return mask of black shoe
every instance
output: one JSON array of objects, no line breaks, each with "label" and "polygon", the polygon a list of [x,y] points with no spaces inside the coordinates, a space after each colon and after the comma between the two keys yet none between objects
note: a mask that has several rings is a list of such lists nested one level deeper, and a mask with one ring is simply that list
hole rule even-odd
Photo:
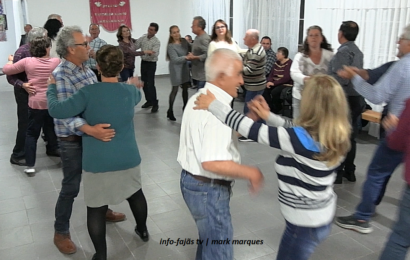
[{"label": "black shoe", "polygon": [[147,101],[146,103],[142,105],[142,108],[147,108],[152,107],[152,104],[151,103]]},{"label": "black shoe", "polygon": [[143,232],[140,232],[137,230],[137,226],[135,229],[136,234],[145,242],[147,242],[149,239],[149,234],[147,230],[141,231]]},{"label": "black shoe", "polygon": [[26,162],[24,158],[20,159],[14,158],[16,157],[11,156],[10,159],[10,163],[13,164],[20,166],[27,166]]},{"label": "black shoe", "polygon": [[241,142],[254,142],[254,140],[246,138],[247,137],[242,136],[237,139]]},{"label": "black shoe", "polygon": [[167,118],[172,121],[176,121],[176,118],[175,118],[172,110],[168,110],[167,113]]},{"label": "black shoe", "polygon": [[339,170],[338,172],[337,170],[337,175],[335,180],[334,183],[335,184],[342,184],[343,182],[343,178],[344,172],[343,170]]},{"label": "black shoe", "polygon": [[344,171],[343,176],[345,178],[349,181],[352,182],[356,182],[355,172],[353,171],[354,172],[350,172]]},{"label": "black shoe", "polygon": [[46,153],[48,156],[55,157],[60,157],[60,151],[59,149],[55,149],[57,150],[46,151]]},{"label": "black shoe", "polygon": [[358,232],[363,234],[367,234],[372,232],[373,230],[372,226],[369,223],[369,221],[358,221],[354,215],[349,215],[351,216],[341,217],[337,217],[335,221],[336,224],[341,227],[346,229],[350,229]]},{"label": "black shoe", "polygon": [[158,112],[159,106],[157,105],[153,105],[151,111],[151,113],[155,113]]},{"label": "black shoe", "polygon": [[98,260],[97,255],[98,254],[94,254],[91,260]]}]

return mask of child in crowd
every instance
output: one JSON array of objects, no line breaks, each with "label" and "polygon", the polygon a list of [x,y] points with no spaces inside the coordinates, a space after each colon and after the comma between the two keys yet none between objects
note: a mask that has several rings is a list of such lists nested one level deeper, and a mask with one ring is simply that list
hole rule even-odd
[{"label": "child in crowd", "polygon": [[[269,107],[261,96],[257,97],[248,104],[251,112],[247,115],[253,119],[244,116],[216,100],[212,93],[198,96],[195,109],[207,109],[220,120],[244,136],[260,143],[282,150],[281,154],[276,158],[275,168],[278,178],[280,207],[286,222],[286,226],[278,252],[277,259],[296,259],[301,260],[309,258],[319,243],[325,239],[330,232],[333,218],[335,213],[337,197],[333,190],[333,183],[335,179],[335,170],[339,165],[350,147],[350,136],[349,111],[345,95],[340,85],[332,77],[324,75],[312,76],[302,92],[300,116],[294,123],[281,117],[269,112]],[[265,120],[268,125],[256,122],[261,119]]]}]

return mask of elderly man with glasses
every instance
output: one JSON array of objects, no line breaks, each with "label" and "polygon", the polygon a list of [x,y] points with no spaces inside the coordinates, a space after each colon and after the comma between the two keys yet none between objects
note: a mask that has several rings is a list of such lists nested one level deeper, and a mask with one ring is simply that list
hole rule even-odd
[{"label": "elderly man with glasses", "polygon": [[[76,247],[71,238],[69,228],[69,223],[72,211],[73,203],[79,192],[82,172],[82,140],[81,136],[85,133],[93,137],[102,141],[110,141],[114,136],[114,129],[108,129],[109,124],[99,124],[92,126],[88,125],[85,120],[77,116],[72,118],[62,119],[54,119],[56,136],[59,138],[59,145],[61,150],[62,168],[64,177],[62,181],[62,186],[55,209],[55,227],[54,243],[60,251],[65,254],[71,254],[76,252]],[[89,55],[90,47],[81,29],[77,26],[66,26],[60,30],[56,40],[57,48],[57,52],[60,57],[64,58],[52,74],[55,79],[59,101],[64,100],[68,98],[84,86],[97,83],[97,79],[93,71],[82,64],[89,59]],[[105,220],[115,222],[125,220],[125,215],[108,209]]]}]

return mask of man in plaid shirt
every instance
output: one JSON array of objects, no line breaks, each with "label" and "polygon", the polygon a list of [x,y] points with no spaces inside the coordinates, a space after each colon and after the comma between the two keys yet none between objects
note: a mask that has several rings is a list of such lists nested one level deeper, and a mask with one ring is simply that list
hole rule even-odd
[{"label": "man in plaid shirt", "polygon": [[97,81],[101,82],[101,77],[96,67],[96,62],[95,58],[96,56],[96,52],[103,46],[107,44],[105,41],[99,38],[100,30],[99,25],[94,23],[91,23],[89,27],[89,32],[92,39],[92,40],[93,41],[89,42],[90,49],[88,62],[87,60],[86,65],[87,66],[94,72],[97,77]]},{"label": "man in plaid shirt", "polygon": [[261,40],[260,44],[262,45],[264,49],[266,54],[266,57],[265,72],[266,77],[267,79],[277,59],[276,57],[276,53],[271,49],[271,38],[267,36],[264,36]]}]

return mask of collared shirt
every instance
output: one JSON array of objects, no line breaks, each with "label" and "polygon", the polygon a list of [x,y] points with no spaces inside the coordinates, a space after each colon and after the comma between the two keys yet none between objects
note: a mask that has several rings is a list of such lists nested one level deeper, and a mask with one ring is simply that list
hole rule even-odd
[{"label": "collared shirt", "polygon": [[337,72],[342,69],[344,65],[349,66],[353,66],[362,69],[363,67],[363,54],[357,46],[353,41],[349,41],[344,43],[339,47],[337,52],[330,61],[328,69],[328,74],[336,79],[343,88],[347,96],[356,96],[360,95],[354,90],[351,80],[342,78],[337,75]]},{"label": "collared shirt", "polygon": [[[70,97],[75,93],[81,88],[87,85],[93,84],[98,82],[96,77],[94,73],[91,69],[86,66],[79,67],[69,61],[62,59],[62,61],[53,72],[52,74],[56,81],[57,95],[59,101],[62,101]],[[70,135],[78,135],[80,136],[84,133],[77,129],[86,123],[85,120],[78,116],[73,118],[61,119],[54,119],[55,127],[55,132],[58,137],[66,137]]]},{"label": "collared shirt", "polygon": [[257,44],[248,50],[245,55],[243,59],[243,73],[244,85],[247,90],[252,91],[259,91],[265,89],[266,85],[265,65],[266,63],[266,52],[261,44],[257,43]]},{"label": "collared shirt", "polygon": [[[24,82],[25,83],[29,81],[25,72],[22,72],[17,74],[7,76],[7,81],[12,85],[17,88],[21,88]],[[15,63],[22,59],[26,58],[27,57],[31,57],[30,48],[29,44],[25,44],[20,47],[17,50],[14,55],[13,59],[13,63]]]},{"label": "collared shirt", "polygon": [[205,94],[208,89],[215,95],[216,99],[229,106],[232,100],[231,96],[217,86],[207,82],[204,88],[200,90],[190,98],[185,109],[182,120],[180,136],[180,143],[178,155],[178,161],[183,169],[193,174],[207,177],[213,179],[230,179],[230,178],[207,171],[202,168],[202,162],[213,161],[232,161],[240,163],[240,155],[237,146],[237,139],[231,128],[227,126],[206,110],[194,110],[194,103],[198,95],[202,93]]},{"label": "collared shirt", "polygon": [[[106,42],[98,37],[94,39],[89,43],[91,49],[92,49],[96,52],[103,46],[107,44]],[[96,69],[96,61],[94,58],[90,58],[86,61],[85,65],[91,68],[92,69]]]},{"label": "collared shirt", "polygon": [[265,76],[268,77],[276,61],[276,53],[270,48],[266,51],[266,59],[265,72]]},{"label": "collared shirt", "polygon": [[380,104],[384,102],[388,103],[388,111],[398,117],[400,116],[405,106],[405,102],[410,96],[410,77],[409,73],[410,69],[410,53],[408,53],[399,60],[392,64],[385,74],[373,85],[368,83],[357,74],[352,80],[355,90],[371,102],[375,104]]},{"label": "collared shirt", "polygon": [[156,52],[150,55],[143,55],[141,56],[142,60],[151,62],[155,62],[158,61],[158,57],[160,48],[160,43],[159,39],[155,36],[148,38],[147,34],[145,34],[136,41],[136,49],[142,48],[141,49],[142,51],[151,50]]}]

